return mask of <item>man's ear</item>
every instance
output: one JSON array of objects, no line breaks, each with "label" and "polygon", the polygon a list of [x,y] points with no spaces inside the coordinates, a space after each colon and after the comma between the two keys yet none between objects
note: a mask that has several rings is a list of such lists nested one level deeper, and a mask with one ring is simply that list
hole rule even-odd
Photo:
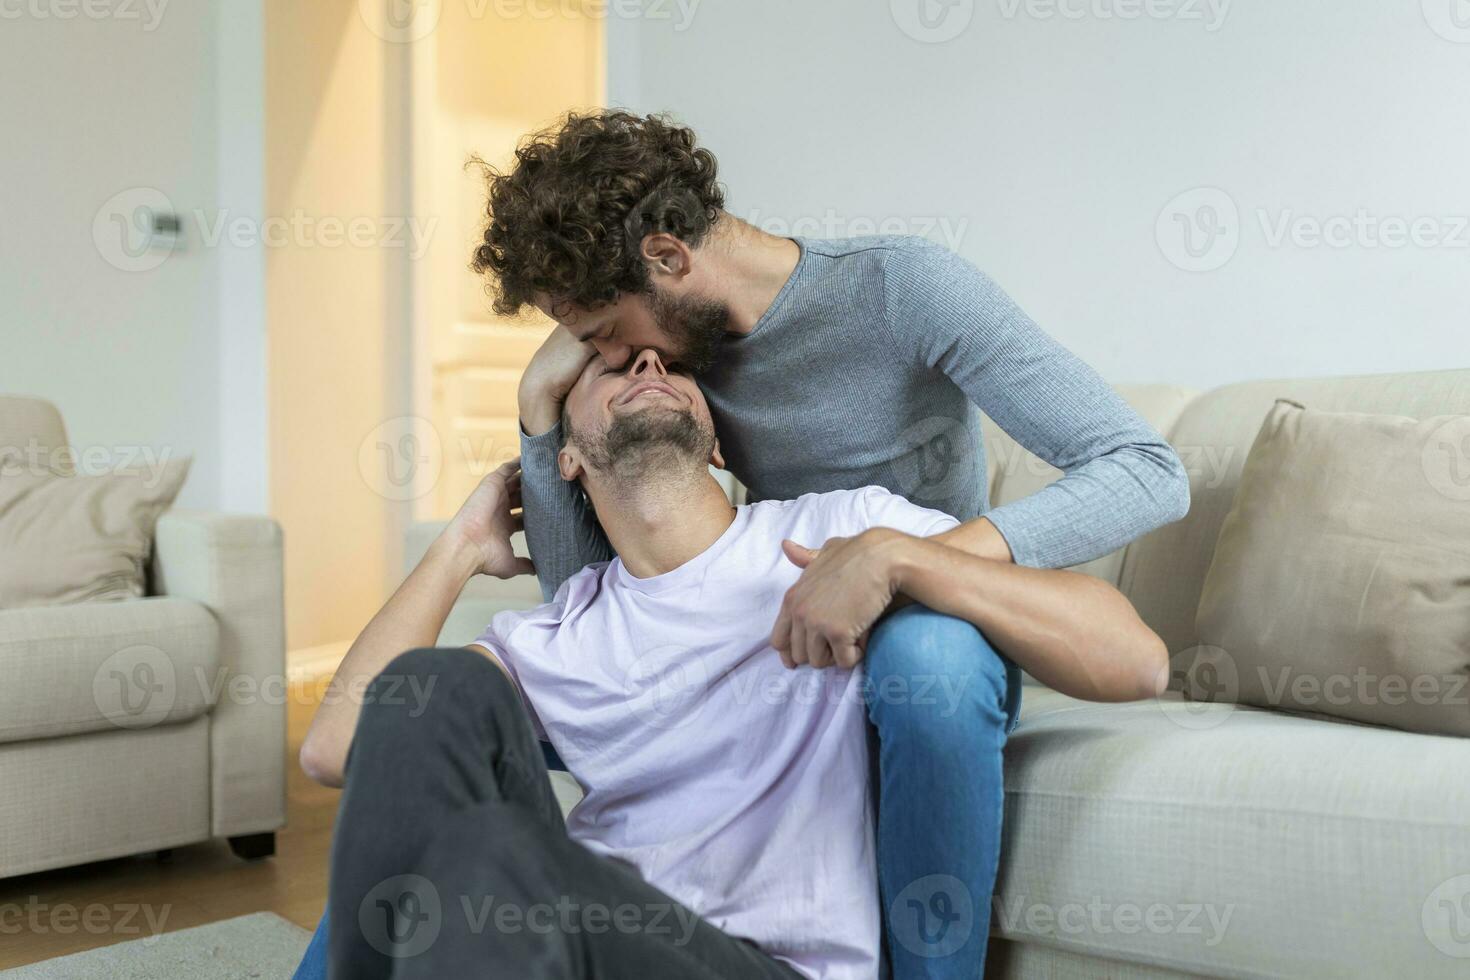
[{"label": "man's ear", "polygon": [[640,254],[649,267],[650,276],[665,277],[676,280],[688,274],[691,268],[692,254],[687,244],[675,236],[664,231],[644,236],[641,245]]},{"label": "man's ear", "polygon": [[559,452],[557,458],[559,473],[566,482],[576,482],[585,471],[580,455],[572,446],[568,445]]},{"label": "man's ear", "polygon": [[718,439],[716,438],[713,445],[709,460],[709,464],[720,470],[725,469],[725,462],[722,456]]}]

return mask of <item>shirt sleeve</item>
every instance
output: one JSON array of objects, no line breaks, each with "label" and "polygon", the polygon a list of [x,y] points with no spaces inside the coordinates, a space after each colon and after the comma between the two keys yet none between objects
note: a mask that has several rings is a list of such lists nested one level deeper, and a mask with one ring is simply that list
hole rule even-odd
[{"label": "shirt sleeve", "polygon": [[942,533],[958,525],[958,521],[952,516],[943,512],[922,507],[882,487],[870,486],[857,491],[860,508],[866,522],[865,528],[879,527],[890,528],[919,537],[928,537]]},{"label": "shirt sleeve", "polygon": [[513,645],[506,640],[522,620],[513,611],[498,613],[470,645],[485,648],[503,666],[514,682],[532,724],[537,740],[547,741],[548,737],[534,704]]},{"label": "shirt sleeve", "polygon": [[964,259],[935,244],[917,241],[890,254],[884,272],[886,320],[895,346],[949,377],[975,405],[1024,447],[1064,472],[1061,478],[1036,493],[988,512],[987,516],[1007,542],[1017,563],[1038,567],[1066,567],[1104,555],[1158,526],[1180,519],[1189,509],[1188,475],[1173,448],[1092,370],[1038,327],[991,279]]},{"label": "shirt sleeve", "polygon": [[560,422],[552,430],[537,436],[521,435],[522,502],[527,546],[540,583],[544,599],[549,602],[568,578],[589,564],[612,559],[614,552],[579,486],[562,478],[556,464],[561,442]]}]

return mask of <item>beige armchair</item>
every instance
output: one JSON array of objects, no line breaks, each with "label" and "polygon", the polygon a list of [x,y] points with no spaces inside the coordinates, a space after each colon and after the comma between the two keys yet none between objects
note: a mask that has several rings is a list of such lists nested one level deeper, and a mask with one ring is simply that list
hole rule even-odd
[{"label": "beige armchair", "polygon": [[[274,853],[274,833],[285,821],[286,704],[281,531],[270,518],[169,510],[157,523],[149,595],[139,600],[0,610],[0,834],[0,878],[223,837],[246,859]],[[0,454],[11,447],[46,452],[67,445],[61,418],[53,405],[34,399],[0,398]]]}]

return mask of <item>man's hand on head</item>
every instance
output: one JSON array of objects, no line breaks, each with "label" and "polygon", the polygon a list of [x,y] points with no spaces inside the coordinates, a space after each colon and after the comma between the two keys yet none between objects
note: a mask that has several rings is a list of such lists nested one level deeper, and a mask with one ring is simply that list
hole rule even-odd
[{"label": "man's hand on head", "polygon": [[898,571],[911,537],[890,528],[872,528],[852,538],[831,538],[817,551],[788,540],[781,545],[789,561],[805,570],[785,596],[770,639],[788,669],[805,663],[818,668],[833,666],[852,668],[861,661],[870,629],[894,600],[898,590]]},{"label": "man's hand on head", "polygon": [[482,479],[441,534],[441,540],[451,548],[467,550],[472,556],[476,573],[505,579],[520,574],[534,574],[534,567],[529,559],[517,556],[512,551],[511,536],[522,529],[520,459],[515,458],[502,465]]},{"label": "man's hand on head", "polygon": [[564,326],[559,325],[552,331],[532,358],[523,374],[517,395],[521,424],[527,435],[538,436],[550,431],[559,421],[566,397],[581,375],[588,361],[597,354],[597,349],[589,342],[579,340]]}]

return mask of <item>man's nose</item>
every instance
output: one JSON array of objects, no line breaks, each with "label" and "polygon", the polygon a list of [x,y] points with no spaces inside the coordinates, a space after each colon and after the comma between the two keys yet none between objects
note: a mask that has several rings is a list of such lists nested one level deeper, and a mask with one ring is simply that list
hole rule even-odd
[{"label": "man's nose", "polygon": [[629,371],[630,376],[637,376],[645,374],[650,374],[661,377],[666,375],[667,371],[656,351],[651,348],[645,348],[638,352]]}]

